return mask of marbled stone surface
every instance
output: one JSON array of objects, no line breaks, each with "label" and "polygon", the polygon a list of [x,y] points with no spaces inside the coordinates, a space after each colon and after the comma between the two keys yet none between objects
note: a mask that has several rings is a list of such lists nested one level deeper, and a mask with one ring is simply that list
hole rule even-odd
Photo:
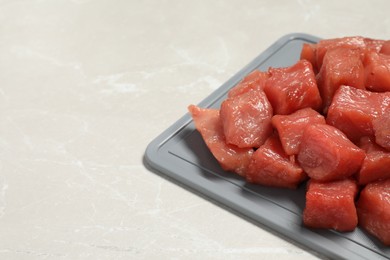
[{"label": "marbled stone surface", "polygon": [[297,0],[249,1],[186,1],[150,0],[144,1],[70,0],[0,0],[0,259],[316,259],[322,256],[236,215],[149,171],[143,164],[143,154],[148,143],[185,113],[188,104],[199,102],[279,38],[287,33],[302,32],[325,38],[349,35],[363,35],[368,37],[390,39],[390,2],[386,0],[362,1]]}]

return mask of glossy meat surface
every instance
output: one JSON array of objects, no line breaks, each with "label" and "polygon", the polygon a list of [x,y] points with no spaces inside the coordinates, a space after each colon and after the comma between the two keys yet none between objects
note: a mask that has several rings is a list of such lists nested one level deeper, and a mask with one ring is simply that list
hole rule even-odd
[{"label": "glossy meat surface", "polygon": [[338,129],[329,125],[321,124],[315,124],[307,127],[304,131],[298,155],[298,161],[302,168],[312,179],[320,181],[331,181],[346,178],[357,172],[360,168],[363,162],[365,155],[364,151],[355,145]]},{"label": "glossy meat surface", "polygon": [[390,55],[387,55],[375,52],[368,52],[365,57],[364,61],[365,71],[365,78],[366,78],[365,82],[366,88],[372,91],[379,92],[390,91]]},{"label": "glossy meat surface", "polygon": [[336,92],[328,111],[326,120],[328,124],[332,125],[344,132],[353,142],[357,142],[364,136],[374,136],[373,123],[373,119],[383,114],[390,105],[390,92],[376,93],[347,86],[341,86]]},{"label": "glossy meat surface", "polygon": [[241,148],[254,147],[258,147],[263,144],[272,132],[271,120],[273,113],[272,107],[265,94],[262,90],[255,90],[251,89],[239,95],[227,98],[221,105],[220,112],[225,138],[227,143],[235,145]]},{"label": "glossy meat surface", "polygon": [[304,129],[309,125],[316,124],[325,124],[325,118],[320,114],[316,111],[310,108],[304,108],[293,113],[289,115],[277,115],[273,116],[272,120],[272,124],[278,132],[283,148],[287,155],[294,155],[298,154],[301,141]]},{"label": "glossy meat surface", "polygon": [[311,63],[305,60],[300,60],[294,66],[283,68],[270,68],[269,71],[270,77],[266,82],[264,90],[274,110],[274,114],[290,114],[302,108],[310,107],[317,110],[321,107],[322,101],[318,90],[314,72]]},{"label": "glossy meat surface", "polygon": [[306,175],[296,163],[293,157],[288,156],[285,154],[277,135],[273,135],[266,141],[264,145],[257,149],[253,155],[249,165],[246,177],[247,181],[253,183],[268,186],[288,188],[294,189],[304,180],[306,179]]},{"label": "glossy meat surface", "polygon": [[196,129],[199,131],[208,148],[224,170],[236,172],[240,175],[244,176],[253,152],[253,148],[239,148],[233,145],[226,144],[218,109],[206,109],[200,108],[194,105],[190,105],[188,109],[191,114],[195,124]]},{"label": "glossy meat surface", "polygon": [[300,58],[301,60],[304,59],[308,61],[312,64],[313,70],[316,74],[318,71],[316,59],[316,44],[303,43]]},{"label": "glossy meat surface", "polygon": [[360,51],[355,49],[341,48],[337,48],[328,51],[324,57],[321,69],[317,75],[317,81],[323,104],[323,110],[326,112],[337,89],[342,85],[346,85],[361,89],[365,89],[365,73]]},{"label": "glossy meat surface", "polygon": [[361,169],[357,175],[357,179],[360,185],[365,185],[369,183],[390,178],[390,152],[384,149],[378,145],[369,138],[365,137],[360,140],[359,147],[363,149],[366,153],[366,156],[363,162]]},{"label": "glossy meat surface", "polygon": [[358,187],[355,181],[348,179],[325,183],[312,180],[309,180],[306,195],[306,203],[303,215],[303,221],[305,226],[313,228],[321,228],[332,229],[340,231],[351,231],[356,228],[358,221],[354,200],[358,191]]},{"label": "glossy meat surface", "polygon": [[368,184],[361,192],[359,199],[357,203],[357,210],[359,221],[359,225],[381,241],[386,245],[390,247],[390,178],[385,181],[380,181]]},{"label": "glossy meat surface", "polygon": [[[307,59],[313,64],[313,68],[317,68],[318,71],[323,65],[323,60],[327,52],[334,49],[339,48],[346,48],[360,50],[362,57],[366,51],[370,51],[381,52],[386,47],[382,47],[387,43],[384,40],[367,38],[360,36],[350,36],[346,37],[329,39],[320,40],[317,44],[303,44],[301,52],[301,59]],[[315,56],[313,59],[313,55]]]},{"label": "glossy meat surface", "polygon": [[386,110],[387,111],[373,120],[373,129],[376,143],[380,145],[382,147],[390,151],[390,107]]},{"label": "glossy meat surface", "polygon": [[326,54],[329,50],[332,50],[338,48],[344,48],[355,49],[363,51],[366,50],[367,46],[365,38],[360,36],[353,36],[351,37],[347,37],[330,39],[326,39],[319,41],[316,45],[316,60],[319,70],[322,67],[324,58]]}]

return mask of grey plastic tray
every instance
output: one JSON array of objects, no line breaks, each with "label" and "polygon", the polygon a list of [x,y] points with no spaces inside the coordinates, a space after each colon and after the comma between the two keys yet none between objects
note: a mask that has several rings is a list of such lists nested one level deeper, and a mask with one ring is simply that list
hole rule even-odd
[{"label": "grey plastic tray", "polygon": [[[149,144],[145,153],[145,163],[159,173],[225,206],[257,223],[268,227],[327,257],[340,259],[390,259],[390,248],[384,246],[377,240],[362,230],[358,228],[353,232],[345,233],[340,233],[330,230],[317,230],[305,228],[302,224],[302,213],[305,202],[305,185],[301,185],[297,190],[291,190],[265,187],[246,183],[244,179],[235,174],[223,171],[209,151],[198,132],[196,131],[190,115],[186,114]],[[278,40],[199,104],[200,107],[215,108],[219,107],[229,89],[236,85],[243,77],[255,69],[266,70],[270,67],[280,67],[289,66],[298,61],[301,48],[303,43],[315,43],[320,39],[310,35],[297,33],[284,36]]]}]

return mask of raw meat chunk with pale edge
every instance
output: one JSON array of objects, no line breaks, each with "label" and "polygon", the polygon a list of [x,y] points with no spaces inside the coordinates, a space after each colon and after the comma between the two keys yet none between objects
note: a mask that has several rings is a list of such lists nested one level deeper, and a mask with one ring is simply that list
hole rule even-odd
[{"label": "raw meat chunk with pale edge", "polygon": [[383,54],[375,52],[368,52],[365,56],[364,62],[365,72],[365,84],[367,89],[372,91],[381,92],[390,91],[390,56]]},{"label": "raw meat chunk with pale edge", "polygon": [[347,48],[361,50],[365,50],[367,46],[365,42],[364,37],[358,36],[351,36],[353,37],[348,37],[329,39],[320,40],[316,45],[316,62],[319,70],[322,67],[324,58],[327,52],[334,49],[343,48]]},{"label": "raw meat chunk with pale edge", "polygon": [[379,116],[373,120],[373,127],[375,138],[376,143],[380,145],[381,147],[386,148],[389,152],[390,150],[390,107],[388,108],[386,112]]},{"label": "raw meat chunk with pale edge", "polygon": [[284,151],[277,135],[272,135],[265,143],[265,144],[255,151],[250,162],[246,176],[247,182],[268,186],[288,188],[295,189],[307,176],[296,163],[293,156],[287,156]]},{"label": "raw meat chunk with pale edge", "polygon": [[194,105],[190,105],[188,108],[194,121],[196,129],[199,131],[208,148],[220,164],[223,169],[227,171],[232,171],[244,176],[253,152],[253,148],[239,148],[233,145],[230,145],[226,143],[219,114],[219,110],[213,109],[206,109],[200,108]]},{"label": "raw meat chunk with pale edge", "polygon": [[374,142],[368,137],[363,137],[360,141],[359,147],[363,149],[366,153],[366,156],[363,162],[361,169],[357,175],[357,179],[360,185],[364,185],[373,182],[390,178],[390,152],[381,147]]},{"label": "raw meat chunk with pale edge", "polygon": [[336,92],[329,108],[326,120],[328,124],[336,127],[346,134],[351,141],[358,142],[363,136],[374,136],[373,123],[373,119],[383,114],[390,106],[390,92],[376,93],[347,86],[341,86]]},{"label": "raw meat chunk with pale edge", "polygon": [[305,226],[313,228],[323,228],[332,229],[340,231],[352,231],[356,228],[358,221],[356,209],[354,201],[356,194],[357,196],[358,188],[356,182],[350,179],[341,180],[332,182],[324,183],[313,180],[309,180],[306,195],[306,203],[303,215],[303,221]]},{"label": "raw meat chunk with pale edge", "polygon": [[317,81],[323,104],[323,110],[325,114],[337,89],[342,85],[346,85],[361,89],[365,89],[365,73],[362,61],[361,60],[361,55],[360,50],[344,48],[337,48],[328,51],[325,55],[323,60],[323,64],[317,76]]},{"label": "raw meat chunk with pale edge", "polygon": [[357,210],[359,222],[359,226],[360,226],[376,237],[381,241],[387,246],[390,246],[390,178],[384,181],[380,181],[368,184],[365,187],[361,192],[359,199],[357,203]]},{"label": "raw meat chunk with pale edge", "polygon": [[264,90],[274,110],[274,114],[290,114],[302,108],[310,107],[316,110],[320,108],[322,103],[311,63],[305,60],[301,60],[292,66],[284,68],[270,68],[269,71],[270,76],[265,85]]},{"label": "raw meat chunk with pale edge", "polygon": [[278,132],[283,148],[287,155],[294,155],[298,154],[299,148],[301,141],[304,129],[309,125],[316,124],[325,124],[325,118],[320,114],[316,111],[310,108],[304,108],[293,113],[289,115],[277,115],[273,116],[272,120],[272,124]]},{"label": "raw meat chunk with pale edge", "polygon": [[386,47],[386,41],[382,40],[360,37],[362,36],[351,36],[353,37],[348,37],[328,39],[321,40],[315,44],[309,44],[307,43],[303,44],[300,57],[301,59],[305,59],[312,63],[314,71],[318,71],[322,68],[324,58],[327,52],[334,49],[341,48],[353,49],[358,50],[361,54],[362,59],[366,52],[370,51],[387,53],[390,48]]},{"label": "raw meat chunk with pale edge", "polygon": [[242,94],[228,98],[222,102],[220,110],[220,115],[226,140],[227,143],[235,145],[241,148],[256,147],[256,148],[263,144],[272,132],[271,117],[272,119],[273,112],[272,108],[265,94],[261,89],[257,90],[250,89]]},{"label": "raw meat chunk with pale edge", "polygon": [[329,125],[323,124],[317,124],[306,127],[304,131],[298,155],[298,161],[300,165],[310,178],[320,181],[331,181],[338,180],[349,177],[359,170],[363,162],[365,155],[364,151],[355,145],[338,129]]},{"label": "raw meat chunk with pale edge", "polygon": [[316,73],[318,73],[317,61],[316,56],[316,44],[303,43],[302,50],[301,49],[300,59],[302,60],[306,60],[310,62],[312,64],[313,70]]}]

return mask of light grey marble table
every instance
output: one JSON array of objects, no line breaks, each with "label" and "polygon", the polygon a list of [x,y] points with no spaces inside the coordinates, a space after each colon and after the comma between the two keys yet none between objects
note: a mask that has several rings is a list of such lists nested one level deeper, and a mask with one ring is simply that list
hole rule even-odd
[{"label": "light grey marble table", "polygon": [[184,189],[149,171],[143,164],[143,154],[148,143],[185,113],[188,104],[199,102],[280,37],[288,33],[303,32],[325,38],[353,35],[390,39],[390,2],[386,0],[362,1],[287,1],[193,1],[25,0],[0,0],[0,259],[279,259],[316,259],[322,257],[264,228],[258,226]]}]

